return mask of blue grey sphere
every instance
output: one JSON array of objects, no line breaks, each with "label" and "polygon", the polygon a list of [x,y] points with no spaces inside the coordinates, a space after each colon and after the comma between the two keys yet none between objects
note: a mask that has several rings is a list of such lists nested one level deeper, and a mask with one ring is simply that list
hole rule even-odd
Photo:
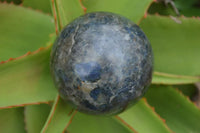
[{"label": "blue grey sphere", "polygon": [[51,70],[57,88],[62,99],[71,103],[78,111],[94,114],[113,115],[118,114],[137,101],[143,96],[151,82],[152,76],[153,58],[151,45],[144,33],[138,26],[128,19],[122,16],[113,13],[103,12],[94,12],[79,17],[66,26],[62,31],[54,44],[51,55]]}]

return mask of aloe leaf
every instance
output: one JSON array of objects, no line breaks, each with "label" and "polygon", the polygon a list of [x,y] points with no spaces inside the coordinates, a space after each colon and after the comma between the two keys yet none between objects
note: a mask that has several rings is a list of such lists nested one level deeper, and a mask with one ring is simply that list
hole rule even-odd
[{"label": "aloe leaf", "polygon": [[0,0],[0,2],[5,2],[12,3],[13,2],[15,4],[21,4],[22,2],[22,0]]},{"label": "aloe leaf", "polygon": [[[199,0],[187,0],[189,1],[181,0],[175,0],[174,3],[175,6],[178,10],[180,14],[181,15],[188,16],[186,17],[196,16],[200,16],[200,11],[199,4],[200,4]],[[177,15],[174,10],[172,6],[170,4],[166,5],[163,3],[159,3],[155,2],[157,3],[153,3],[150,7],[148,11],[151,14],[160,13],[158,14],[165,15],[175,15],[173,16]]]},{"label": "aloe leaf", "polygon": [[185,85],[174,85],[173,88],[175,88],[182,92],[184,95],[188,97],[192,100],[194,100],[196,95],[198,94],[198,90],[196,86],[193,84],[189,84]]},{"label": "aloe leaf", "polygon": [[130,19],[134,21],[136,23],[138,23],[141,18],[145,15],[146,11],[153,0],[143,0],[142,2],[139,0],[125,0],[121,1],[111,0],[94,0],[96,1],[90,0],[82,0],[83,5],[87,8],[87,12],[100,11],[106,11],[120,14],[121,15],[125,16]]},{"label": "aloe leaf", "polygon": [[187,76],[183,76],[170,74],[157,72],[154,72],[152,82],[154,84],[159,84],[172,85],[177,84],[175,85],[182,84],[190,84],[195,83],[200,81],[200,78],[199,77]]},{"label": "aloe leaf", "polygon": [[200,68],[199,70],[200,62],[200,53],[199,55],[200,47],[199,43],[200,41],[199,35],[200,33],[199,29],[200,27],[200,22],[198,19],[188,18],[182,18],[175,20],[172,19],[168,17],[156,16],[148,16],[147,18],[142,21],[140,25],[152,44],[154,55],[154,70],[160,72],[171,74],[180,75],[192,76],[196,76],[200,75]]},{"label": "aloe leaf", "polygon": [[22,2],[23,6],[28,7],[30,7],[34,9],[40,10],[46,13],[50,13],[51,15],[51,9],[50,0],[23,0],[23,4]]},{"label": "aloe leaf", "polygon": [[179,133],[190,133],[188,132],[198,133],[200,130],[200,125],[199,127],[200,119],[200,110],[189,100],[186,97],[176,90],[174,88],[166,86],[152,86],[146,95],[147,99],[150,104],[151,105],[155,107],[155,111],[162,117],[166,120],[166,123],[174,132]]},{"label": "aloe leaf", "polygon": [[157,14],[157,13],[161,15],[170,15],[177,16],[177,15],[173,8],[170,4],[166,5],[165,6],[164,2],[158,2],[160,3],[156,2],[153,2],[149,8],[148,11],[149,14]]},{"label": "aloe leaf", "polygon": [[132,127],[137,131],[140,133],[170,133],[171,131],[163,121],[152,109],[148,104],[145,99],[142,99],[132,107],[123,113],[119,115],[119,122],[122,121],[123,121]]},{"label": "aloe leaf", "polygon": [[0,3],[0,36],[0,61],[4,61],[9,59],[10,57],[14,58],[22,55],[28,52],[29,51],[33,51],[39,48],[40,47],[45,46],[49,39],[49,35],[54,32],[54,26],[52,17],[49,16],[42,13],[37,12],[30,9],[19,6],[18,6],[11,4]]},{"label": "aloe leaf", "polygon": [[13,108],[11,109],[1,109],[0,112],[0,132],[3,133],[26,133],[24,126],[25,125],[24,122],[24,111],[23,113],[24,109],[22,108]]},{"label": "aloe leaf", "polygon": [[58,94],[54,102],[54,104],[49,115],[47,120],[41,132],[42,133],[59,133],[64,132],[65,129],[71,121],[74,116],[76,113],[76,111],[73,111],[73,108],[62,100],[62,98],[61,100]]},{"label": "aloe leaf", "polygon": [[47,47],[34,52],[35,53],[28,53],[31,55],[26,55],[28,56],[17,60],[6,62],[8,63],[0,64],[0,108],[5,108],[11,106],[23,106],[27,104],[32,104],[45,103],[49,101],[53,101],[56,95],[57,90],[54,86],[50,73],[49,61],[50,49],[51,48]]},{"label": "aloe leaf", "polygon": [[[96,133],[130,133],[134,131],[130,131],[115,120],[110,117],[106,116],[102,116],[88,115],[77,112],[77,113],[74,117],[72,121],[72,122],[67,129],[68,132],[77,133],[89,133],[87,132]],[[78,124],[78,129],[77,127]]]},{"label": "aloe leaf", "polygon": [[191,0],[187,1],[183,0],[178,0],[174,1],[175,4],[178,9],[179,9],[180,13],[184,15],[185,16],[200,16],[200,4],[199,0]]},{"label": "aloe leaf", "polygon": [[54,15],[59,29],[60,31],[63,27],[74,19],[78,17],[83,14],[83,12],[80,4],[78,0],[53,0],[52,5],[52,9],[54,13]]},{"label": "aloe leaf", "polygon": [[25,118],[26,129],[28,133],[39,133],[41,130],[43,126],[44,125],[50,111],[51,107],[50,105],[46,104],[41,104],[39,105],[31,105],[25,106],[25,112],[24,110]]},{"label": "aloe leaf", "polygon": [[145,15],[146,11],[150,4],[151,4],[152,0],[145,0],[142,2],[138,0],[125,0],[121,1],[109,0],[110,1],[104,0],[94,0],[96,1],[90,0],[55,0],[54,4],[55,4],[56,11],[57,15],[57,18],[61,26],[60,25],[61,28],[70,22],[74,19],[81,15],[82,15],[87,12],[101,11],[105,11],[117,13],[127,17],[132,20],[136,22],[136,23]]}]

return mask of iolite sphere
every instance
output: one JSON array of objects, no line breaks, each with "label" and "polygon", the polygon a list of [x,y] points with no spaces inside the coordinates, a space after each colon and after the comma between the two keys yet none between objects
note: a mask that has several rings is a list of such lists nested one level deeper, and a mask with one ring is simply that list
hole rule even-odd
[{"label": "iolite sphere", "polygon": [[147,38],[141,29],[131,21],[126,18],[116,14],[105,12],[96,12],[87,14],[76,19],[64,28],[58,37],[53,47],[51,55],[51,70],[55,83],[60,95],[65,101],[69,101],[73,105],[80,111],[92,114],[96,114],[113,115],[121,112],[142,97],[146,91],[152,79],[152,69],[153,63],[152,49]]}]

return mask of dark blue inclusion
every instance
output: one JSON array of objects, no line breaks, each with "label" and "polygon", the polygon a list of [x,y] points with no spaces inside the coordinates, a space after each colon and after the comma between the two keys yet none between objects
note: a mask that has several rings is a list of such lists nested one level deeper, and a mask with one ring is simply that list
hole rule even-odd
[{"label": "dark blue inclusion", "polygon": [[95,100],[97,100],[98,96],[101,92],[101,89],[100,88],[96,88],[94,89],[90,92],[90,96]]},{"label": "dark blue inclusion", "polygon": [[87,81],[94,82],[100,79],[101,77],[101,67],[98,63],[94,62],[88,62],[86,63],[80,63],[75,65],[75,71],[76,73],[82,81]]},{"label": "dark blue inclusion", "polygon": [[130,28],[126,26],[126,27],[123,28],[129,33],[129,34],[132,39],[134,38],[134,36],[132,32],[133,32],[132,28]]}]

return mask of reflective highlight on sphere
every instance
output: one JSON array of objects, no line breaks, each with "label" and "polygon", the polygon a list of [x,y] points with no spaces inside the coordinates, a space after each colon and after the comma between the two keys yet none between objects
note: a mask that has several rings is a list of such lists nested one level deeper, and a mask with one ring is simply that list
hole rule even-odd
[{"label": "reflective highlight on sphere", "polygon": [[57,88],[58,88],[61,98],[71,103],[80,111],[92,114],[114,115],[121,112],[134,103],[144,95],[151,81],[152,75],[153,59],[151,46],[146,36],[138,26],[126,18],[116,14],[105,12],[96,12],[87,14],[76,19],[64,28],[54,44],[51,55],[51,70]]}]

